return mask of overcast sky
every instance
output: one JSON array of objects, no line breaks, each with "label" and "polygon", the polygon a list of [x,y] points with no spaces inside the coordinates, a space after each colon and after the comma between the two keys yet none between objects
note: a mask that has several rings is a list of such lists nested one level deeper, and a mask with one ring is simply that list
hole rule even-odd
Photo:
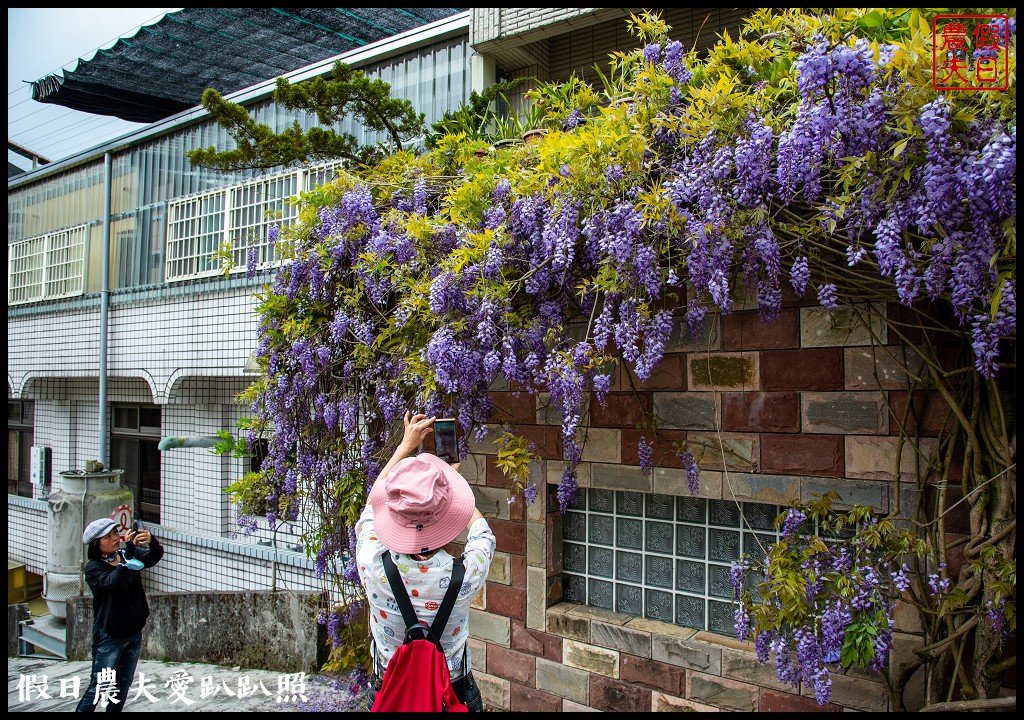
[{"label": "overcast sky", "polygon": [[[79,58],[90,59],[98,49],[109,47],[120,37],[133,35],[140,27],[157,21],[168,11],[181,8],[120,8],[116,9],[38,8],[8,8],[8,139],[51,160],[58,160],[124,134],[142,125],[109,116],[87,114],[56,105],[32,101],[30,82],[63,69],[73,70]],[[31,168],[31,162],[8,150],[9,161],[23,168]]]}]

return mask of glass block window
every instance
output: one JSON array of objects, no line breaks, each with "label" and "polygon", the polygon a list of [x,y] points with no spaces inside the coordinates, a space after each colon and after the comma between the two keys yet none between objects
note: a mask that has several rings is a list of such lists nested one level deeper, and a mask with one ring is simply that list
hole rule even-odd
[{"label": "glass block window", "polygon": [[581,488],[573,505],[565,513],[563,528],[564,599],[629,615],[643,617],[730,636],[735,634],[730,574],[731,564],[745,552],[757,553],[759,544],[765,548],[778,540],[773,524],[781,509],[775,505],[650,494],[636,492]]},{"label": "glass block window", "polygon": [[89,225],[84,224],[8,244],[9,279],[8,300],[10,305],[80,295],[84,289],[85,248]]}]

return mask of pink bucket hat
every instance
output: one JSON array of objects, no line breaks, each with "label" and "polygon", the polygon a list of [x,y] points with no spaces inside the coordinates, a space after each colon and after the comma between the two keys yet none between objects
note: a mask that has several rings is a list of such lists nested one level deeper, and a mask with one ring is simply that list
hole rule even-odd
[{"label": "pink bucket hat", "polygon": [[382,543],[391,551],[408,554],[425,552],[439,548],[455,539],[467,525],[475,510],[475,498],[467,481],[446,462],[429,453],[422,453],[417,456],[403,459],[383,478],[374,483],[369,498],[372,507],[376,532]]}]

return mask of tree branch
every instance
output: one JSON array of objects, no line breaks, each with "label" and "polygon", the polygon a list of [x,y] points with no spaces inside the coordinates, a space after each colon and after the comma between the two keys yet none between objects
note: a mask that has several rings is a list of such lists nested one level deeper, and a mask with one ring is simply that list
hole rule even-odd
[{"label": "tree branch", "polygon": [[920,712],[961,712],[1008,708],[1012,709],[1016,708],[1016,696],[1009,697],[936,703],[921,708]]}]

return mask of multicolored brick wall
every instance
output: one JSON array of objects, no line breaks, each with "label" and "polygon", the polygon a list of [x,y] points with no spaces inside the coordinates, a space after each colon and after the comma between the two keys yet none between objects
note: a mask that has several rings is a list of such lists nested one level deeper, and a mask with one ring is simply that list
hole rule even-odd
[{"label": "multicolored brick wall", "polygon": [[[686,478],[676,454],[678,443],[688,443],[701,466],[700,497],[780,504],[836,489],[846,504],[866,503],[888,513],[899,491],[903,508],[912,507],[916,491],[913,450],[907,447],[897,465],[898,425],[889,408],[900,414],[907,404],[907,379],[894,357],[903,357],[903,349],[889,343],[885,318],[899,309],[879,306],[866,326],[850,308],[832,312],[790,299],[777,322],[763,325],[754,309],[740,307],[728,316],[708,316],[704,336],[696,340],[687,336],[685,323],[677,321],[663,361],[654,375],[641,384],[628,369],[620,368],[605,405],[593,400],[578,482],[586,487],[686,496]],[[497,467],[494,441],[471,442],[471,453],[462,467],[497,538],[497,553],[486,588],[476,599],[470,625],[474,672],[488,705],[510,711],[806,710],[888,710],[886,694],[878,677],[854,672],[834,676],[833,705],[818,707],[811,689],[781,685],[771,664],[760,666],[750,644],[719,635],[562,601],[562,517],[554,492],[562,471],[559,415],[546,398],[496,384],[493,393],[496,420],[513,420],[535,444],[540,459],[531,469],[533,481],[547,488],[532,505],[507,501],[510,482]],[[927,456],[944,419],[939,403],[921,401],[916,423],[925,437],[921,448]],[[896,656],[917,642],[916,613],[901,607],[894,640]],[[640,471],[637,444],[641,435],[654,442],[655,471],[647,477]],[[908,697],[923,700],[923,688],[912,686]],[[658,431],[641,430],[654,416]]]}]

